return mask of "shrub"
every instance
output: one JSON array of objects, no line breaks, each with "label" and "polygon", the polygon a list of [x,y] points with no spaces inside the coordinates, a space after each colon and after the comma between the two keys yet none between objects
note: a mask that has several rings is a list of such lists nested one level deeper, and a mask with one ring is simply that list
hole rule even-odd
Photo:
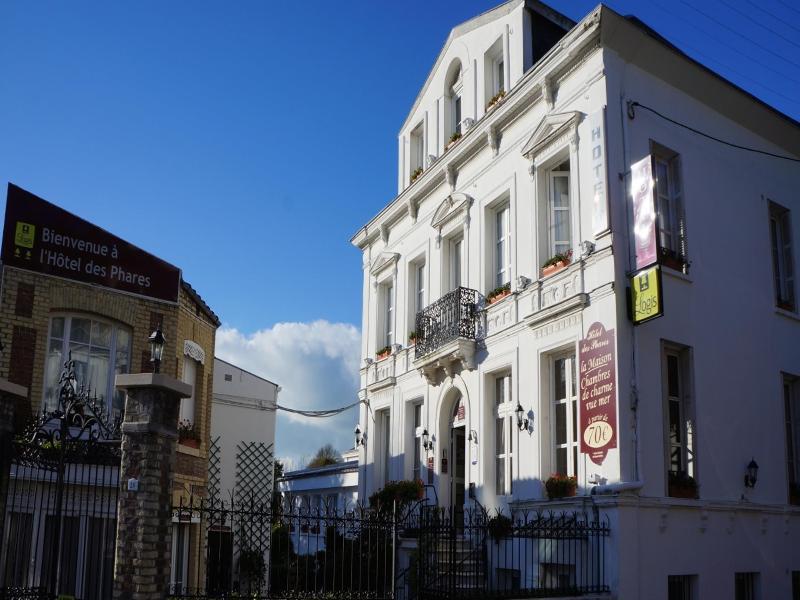
[{"label": "shrub", "polygon": [[403,480],[388,482],[383,488],[370,496],[369,501],[371,507],[380,510],[392,510],[393,502],[396,501],[398,510],[408,504],[417,500],[422,496],[423,490],[423,484],[421,480]]},{"label": "shrub", "polygon": [[513,523],[511,519],[501,514],[499,514],[490,518],[487,524],[489,532],[489,534],[496,543],[503,539],[511,536],[513,529]]}]

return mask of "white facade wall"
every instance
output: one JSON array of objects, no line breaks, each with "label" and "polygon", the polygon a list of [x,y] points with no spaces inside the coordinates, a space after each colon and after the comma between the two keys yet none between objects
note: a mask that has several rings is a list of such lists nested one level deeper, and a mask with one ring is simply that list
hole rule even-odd
[{"label": "white facade wall", "polygon": [[[263,446],[263,452],[273,452],[274,446],[277,396],[280,389],[278,385],[215,357],[214,366],[211,439],[219,445],[221,459],[219,488],[224,497],[236,488],[237,447],[247,444],[257,443]],[[271,472],[268,480],[273,481]]]},{"label": "white facade wall", "polygon": [[[441,505],[453,504],[451,461],[445,474],[442,458],[449,445],[454,396],[465,400],[465,489],[472,485],[482,506],[550,508],[542,483],[554,470],[551,356],[572,349],[595,321],[616,332],[617,445],[599,466],[579,454],[577,473],[579,498],[557,506],[583,510],[595,505],[612,523],[609,577],[619,597],[667,598],[666,575],[697,574],[698,597],[733,597],[733,572],[759,571],[762,598],[788,597],[792,571],[800,571],[796,542],[800,533],[800,509],[789,506],[782,373],[800,375],[800,319],[796,313],[776,308],[768,220],[768,200],[792,210],[792,239],[800,241],[800,171],[795,163],[728,148],[666,122],[640,107],[628,118],[627,101],[636,101],[733,143],[800,157],[800,128],[693,63],[610,10],[597,8],[567,35],[557,48],[524,74],[513,70],[526,48],[522,2],[482,16],[480,26],[454,31],[400,135],[399,195],[352,239],[364,254],[362,397],[369,401],[359,416],[366,443],[361,452],[360,493],[364,498],[390,480],[410,478],[415,471],[414,452],[424,428],[433,440],[433,451],[420,450],[422,479],[427,483],[426,459],[433,458],[432,482]],[[680,154],[690,267],[687,274],[664,268],[664,317],[635,328],[629,322],[626,301],[627,273],[631,272],[629,166],[651,153],[651,141]],[[463,285],[486,295],[494,288],[494,209],[507,202],[510,210],[512,296],[481,311],[482,334],[474,354],[448,371],[417,360],[406,336],[416,327],[415,265],[425,263],[425,306],[451,290],[449,241],[463,235]],[[433,122],[449,66],[457,56],[472,69],[503,31],[513,31],[507,45],[514,86],[502,104],[484,116],[480,95],[463,100],[477,122],[445,153],[441,128],[428,127],[426,141],[438,157],[411,186],[407,137],[419,121]],[[662,347],[668,341],[688,348],[698,501],[667,497],[667,440]],[[542,279],[539,267],[549,256],[542,211],[548,169],[569,156],[574,262],[561,273]],[[532,422],[527,432],[511,427],[513,493],[495,493],[494,373],[511,373],[511,400],[499,410],[510,417],[518,402]],[[592,129],[603,122],[609,227],[598,227],[592,202],[595,180]],[[392,319],[395,346],[390,357],[376,361],[376,351],[385,345],[385,291],[394,293]],[[596,484],[630,483],[628,492],[588,497]],[[760,466],[756,487],[746,489],[742,478],[752,457]],[[420,427],[413,428],[415,402],[422,402]],[[557,129],[572,114],[576,128]],[[521,151],[539,141],[544,143],[526,157]],[[595,245],[591,253],[582,252],[584,240]],[[382,418],[389,413],[388,441]]]}]

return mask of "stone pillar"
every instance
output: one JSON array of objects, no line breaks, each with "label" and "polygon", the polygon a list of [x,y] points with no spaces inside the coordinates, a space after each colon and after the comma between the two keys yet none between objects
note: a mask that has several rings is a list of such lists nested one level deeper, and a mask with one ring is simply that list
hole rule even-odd
[{"label": "stone pillar", "polygon": [[177,427],[180,399],[191,396],[191,386],[164,374],[142,373],[117,375],[116,387],[127,391],[124,420],[122,426],[122,451],[113,596],[114,600],[150,600],[166,598],[169,592],[171,560],[171,536],[172,500],[171,496],[176,455]]},{"label": "stone pillar", "polygon": [[12,453],[11,447],[15,431],[16,406],[18,402],[27,400],[28,390],[24,387],[10,382],[5,379],[0,378],[0,539],[5,539],[2,537],[4,524],[5,510]]}]

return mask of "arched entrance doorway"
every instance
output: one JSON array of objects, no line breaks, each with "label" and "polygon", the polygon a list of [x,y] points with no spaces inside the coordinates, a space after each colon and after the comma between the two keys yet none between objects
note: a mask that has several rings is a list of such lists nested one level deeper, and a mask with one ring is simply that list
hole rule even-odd
[{"label": "arched entrance doorway", "polygon": [[442,436],[446,441],[445,452],[442,463],[443,487],[446,487],[446,494],[442,495],[448,499],[448,505],[453,509],[454,522],[463,523],[463,513],[466,496],[467,475],[466,470],[467,455],[466,450],[467,439],[466,414],[466,403],[460,391],[456,390],[450,402],[445,405],[445,412],[442,419],[446,435]]}]

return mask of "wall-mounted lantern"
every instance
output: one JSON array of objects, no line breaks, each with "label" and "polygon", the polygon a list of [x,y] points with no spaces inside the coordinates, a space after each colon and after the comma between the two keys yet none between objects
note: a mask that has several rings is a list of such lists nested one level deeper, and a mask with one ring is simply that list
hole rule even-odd
[{"label": "wall-mounted lantern", "polygon": [[153,363],[153,373],[160,373],[160,366],[163,354],[164,345],[166,341],[161,329],[161,325],[159,325],[156,330],[152,332],[148,339],[151,355],[150,362]]},{"label": "wall-mounted lantern", "polygon": [[365,439],[359,425],[357,425],[354,430],[355,442],[355,448],[358,448],[360,446],[365,446]]},{"label": "wall-mounted lantern", "polygon": [[427,429],[423,429],[422,436],[423,444],[423,448],[428,452],[433,450],[433,443],[430,439],[430,436]]},{"label": "wall-mounted lantern", "polygon": [[756,484],[757,480],[758,470],[759,468],[757,463],[752,458],[746,469],[746,472],[744,476],[744,483],[745,487],[750,488],[754,488]]},{"label": "wall-mounted lantern", "polygon": [[518,403],[515,412],[517,420],[518,429],[521,431],[527,430],[529,425],[529,419],[524,416],[525,412],[523,408],[519,402]]}]

